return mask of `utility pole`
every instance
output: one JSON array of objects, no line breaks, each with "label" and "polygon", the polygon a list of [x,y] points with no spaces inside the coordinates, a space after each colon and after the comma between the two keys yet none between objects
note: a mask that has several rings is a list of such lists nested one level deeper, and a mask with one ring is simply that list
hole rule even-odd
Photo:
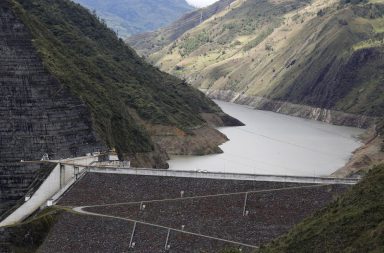
[{"label": "utility pole", "polygon": [[133,248],[135,244],[133,241],[133,240],[135,233],[137,222],[134,222],[134,224],[130,240],[129,244],[129,248]]},{"label": "utility pole", "polygon": [[247,210],[246,209],[248,197],[248,191],[245,195],[244,203],[243,210],[243,216],[247,216]]},{"label": "utility pole", "polygon": [[169,228],[168,231],[166,239],[165,246],[164,247],[166,251],[170,249],[169,240],[171,230]]}]

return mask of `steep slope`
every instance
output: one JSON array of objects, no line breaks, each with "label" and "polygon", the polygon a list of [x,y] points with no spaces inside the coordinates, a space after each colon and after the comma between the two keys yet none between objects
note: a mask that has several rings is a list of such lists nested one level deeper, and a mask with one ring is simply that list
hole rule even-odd
[{"label": "steep slope", "polygon": [[288,253],[312,252],[316,253],[325,252],[384,252],[384,164],[374,168],[359,184],[354,187],[347,193],[341,196],[330,205],[313,216],[307,219],[292,229],[289,233],[258,251],[263,253],[284,252]]},{"label": "steep slope", "polygon": [[159,50],[163,47],[171,43],[177,39],[181,36],[187,31],[192,29],[199,25],[202,22],[208,19],[214,15],[229,8],[230,4],[236,0],[221,0],[207,7],[203,8],[197,10],[184,15],[184,16],[167,26],[156,31],[139,34],[128,37],[126,41],[128,44],[135,48],[139,55],[147,56]]},{"label": "steep slope", "polygon": [[111,0],[107,1],[103,0],[73,0],[73,1],[81,4],[91,10],[95,10],[98,16],[104,19],[108,26],[114,30],[119,32],[119,35],[124,38],[130,35],[154,30],[169,24],[179,18],[186,13],[194,10],[195,9],[184,0]]},{"label": "steep slope", "polygon": [[45,239],[47,235],[52,227],[57,221],[60,216],[63,212],[63,210],[52,208],[48,208],[43,211],[36,217],[31,218],[24,222],[11,227],[0,228],[0,252],[5,253],[25,253],[38,252],[38,249]]},{"label": "steep slope", "polygon": [[74,95],[82,99],[91,111],[94,126],[96,132],[107,146],[116,148],[119,153],[148,152],[153,150],[153,145],[144,125],[163,125],[176,127],[182,130],[192,129],[206,124],[199,113],[220,113],[220,109],[211,101],[205,98],[203,94],[187,85],[183,81],[162,72],[145,63],[110,30],[84,9],[68,1],[49,1],[45,0],[33,1],[20,0],[15,6],[17,12],[30,29],[34,37],[34,44],[38,50],[47,68],[61,83],[64,87],[68,87]]},{"label": "steep slope", "polygon": [[[84,155],[89,152],[115,148],[121,158],[131,159],[133,166],[166,167],[167,147],[161,147],[162,132],[157,129],[169,129],[167,141],[172,138],[179,145],[171,150],[176,153],[210,153],[219,151],[217,145],[226,141],[226,137],[210,127],[212,122],[206,122],[207,115],[220,125],[240,123],[226,115],[211,101],[198,91],[176,78],[164,73],[144,62],[95,16],[91,15],[87,10],[68,0],[8,0],[0,2],[0,70],[1,74],[0,79],[0,165],[1,196],[0,215],[28,192],[38,179],[40,169],[49,170],[38,165],[22,165],[19,160],[39,160],[45,152],[52,158],[63,158]],[[195,131],[212,131],[216,135],[208,140]],[[176,149],[187,145],[194,140],[197,144],[189,149]]]},{"label": "steep slope", "polygon": [[42,61],[32,44],[32,38],[27,28],[15,14],[7,1],[1,1],[0,7],[0,92],[0,220],[13,205],[19,200],[23,200],[24,195],[38,187],[52,168],[48,166],[32,165],[23,165],[18,162],[22,160],[33,160],[40,159],[44,153],[48,153],[53,157],[65,157],[106,148],[97,137],[92,127],[92,120],[88,109],[80,99],[71,95],[68,89],[62,86],[57,79],[46,70]]},{"label": "steep slope", "polygon": [[[155,53],[151,54],[149,60],[164,70],[184,78],[195,86],[205,91],[212,97],[252,105],[258,108],[282,112],[341,124],[365,127],[373,123],[368,117],[356,117],[352,115],[361,115],[373,117],[384,116],[383,80],[384,76],[383,45],[384,18],[383,13],[383,1],[355,1],[351,4],[334,0],[327,1],[273,0],[239,0],[232,3],[230,10],[220,12]],[[310,107],[304,108],[294,107],[294,103]],[[334,111],[349,113],[345,116]],[[328,110],[317,110],[313,108],[320,108]]]}]

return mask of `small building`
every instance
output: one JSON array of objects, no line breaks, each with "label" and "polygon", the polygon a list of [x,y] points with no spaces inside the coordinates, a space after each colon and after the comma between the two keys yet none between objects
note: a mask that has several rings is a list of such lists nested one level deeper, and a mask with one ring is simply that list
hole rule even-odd
[{"label": "small building", "polygon": [[106,162],[119,161],[118,155],[116,153],[112,152],[109,153],[101,154],[98,156],[98,161],[101,162]]},{"label": "small building", "polygon": [[42,156],[41,161],[48,161],[49,159],[49,155],[46,153]]},{"label": "small building", "polygon": [[130,166],[130,161],[121,161],[118,156],[115,150],[113,150],[109,152],[101,153],[98,157],[98,165],[103,166],[109,166],[121,168],[129,168]]}]

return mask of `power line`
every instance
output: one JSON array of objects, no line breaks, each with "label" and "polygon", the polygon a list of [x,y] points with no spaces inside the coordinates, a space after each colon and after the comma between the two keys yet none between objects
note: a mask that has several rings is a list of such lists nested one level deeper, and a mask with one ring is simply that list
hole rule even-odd
[{"label": "power line", "polygon": [[332,153],[325,152],[315,149],[301,145],[287,141],[279,139],[262,134],[257,133],[252,131],[238,128],[235,128],[236,130],[244,132],[257,136],[267,139],[271,141],[279,142],[285,144],[293,146],[309,151],[314,152],[318,154],[322,154],[325,155],[339,158],[340,157]]},{"label": "power line", "polygon": [[258,193],[277,192],[289,190],[293,190],[311,188],[315,188],[329,186],[329,184],[309,184],[311,185],[299,186],[285,187],[272,189],[252,190],[248,191],[236,192],[225,193],[205,195],[185,197],[171,198],[164,199],[146,200],[128,202],[124,202],[107,204],[94,205],[82,206],[77,207],[74,209],[80,209],[91,208],[116,206],[127,205],[133,205],[145,203],[170,202],[168,201],[180,201],[197,199],[202,198],[210,198],[226,196],[241,195],[248,193]]}]

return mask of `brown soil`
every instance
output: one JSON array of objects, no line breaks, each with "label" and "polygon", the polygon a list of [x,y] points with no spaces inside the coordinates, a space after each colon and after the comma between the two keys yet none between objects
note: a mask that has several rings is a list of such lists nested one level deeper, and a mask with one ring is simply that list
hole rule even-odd
[{"label": "brown soil", "polygon": [[209,126],[203,126],[199,128],[191,130],[187,132],[174,127],[162,126],[152,126],[150,129],[150,133],[154,142],[157,144],[169,154],[172,155],[204,155],[218,153],[222,152],[218,146],[222,144],[228,140],[226,136],[217,130]]},{"label": "brown soil", "polygon": [[342,177],[357,176],[365,173],[374,166],[384,162],[384,153],[382,149],[382,146],[384,142],[384,138],[376,133],[373,129],[368,129],[364,137],[362,137],[365,144],[361,147],[354,151],[353,155],[348,163],[343,167],[332,174],[333,176]]}]

